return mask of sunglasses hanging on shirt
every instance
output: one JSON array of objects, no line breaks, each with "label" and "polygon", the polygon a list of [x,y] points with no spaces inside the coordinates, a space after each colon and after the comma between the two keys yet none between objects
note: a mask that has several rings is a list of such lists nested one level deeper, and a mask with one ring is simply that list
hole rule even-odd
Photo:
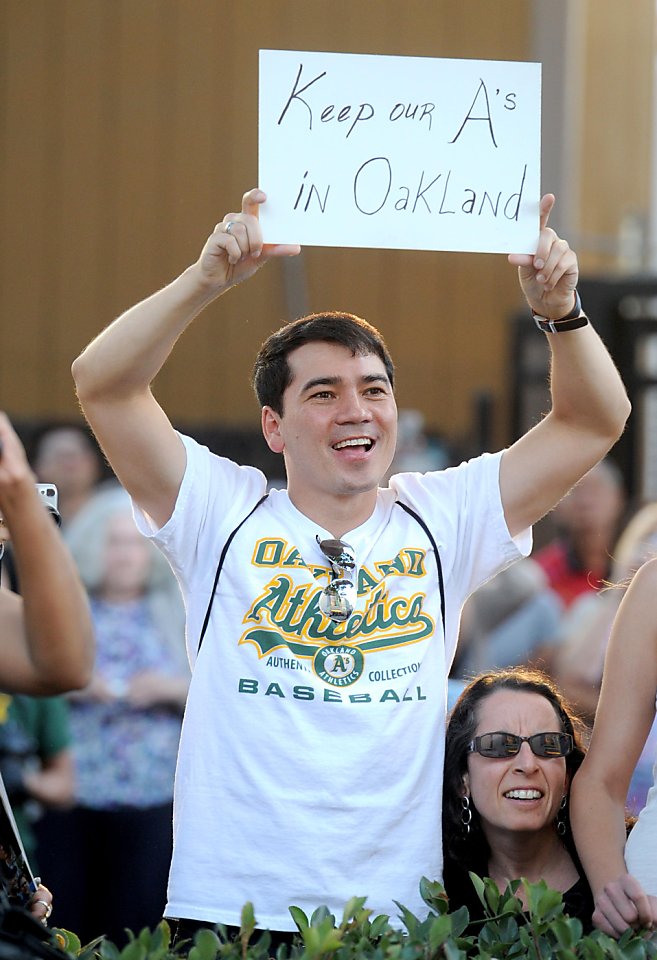
[{"label": "sunglasses hanging on shirt", "polygon": [[330,564],[331,581],[321,592],[319,596],[319,608],[324,615],[334,622],[340,623],[346,621],[350,617],[354,610],[357,598],[357,591],[353,579],[355,575],[356,563],[353,548],[342,540],[331,539],[321,540],[318,535],[316,539],[321,551]]}]

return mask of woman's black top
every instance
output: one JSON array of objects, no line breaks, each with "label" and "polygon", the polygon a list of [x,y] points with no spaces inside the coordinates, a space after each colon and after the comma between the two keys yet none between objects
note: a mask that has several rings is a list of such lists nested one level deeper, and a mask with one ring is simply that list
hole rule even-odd
[{"label": "woman's black top", "polygon": [[[445,859],[443,882],[449,901],[451,913],[463,906],[467,907],[471,921],[485,919],[484,909],[469,875],[469,869],[482,878],[487,875],[487,866],[482,864],[477,867],[466,868],[452,860]],[[594,908],[593,896],[585,877],[580,875],[579,879],[570,889],[563,893],[564,911],[568,916],[577,918],[582,922],[584,933],[590,932],[592,928],[592,916]]]}]

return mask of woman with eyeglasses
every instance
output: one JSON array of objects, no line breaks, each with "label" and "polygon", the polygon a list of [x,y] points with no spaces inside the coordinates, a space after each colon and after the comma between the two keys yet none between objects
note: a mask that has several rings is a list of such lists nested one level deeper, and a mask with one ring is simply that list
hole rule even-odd
[{"label": "woman with eyeglasses", "polygon": [[610,935],[618,937],[628,928],[657,928],[657,762],[654,769],[655,782],[648,794],[646,804],[626,842],[624,810],[630,780],[655,718],[657,690],[657,559],[651,559],[638,570],[624,595],[615,618],[606,654],[602,683],[589,754],[578,777],[573,797],[573,827],[579,852],[595,897],[594,924]]},{"label": "woman with eyeglasses", "polygon": [[[444,882],[452,911],[466,904],[471,920],[483,919],[483,909],[468,873],[491,877],[502,892],[512,879],[545,880],[548,886],[563,893],[566,914],[580,918],[586,930],[591,927],[592,896],[576,854],[569,826],[569,788],[574,775],[584,758],[581,723],[572,715],[556,687],[545,674],[529,668],[519,667],[479,674],[464,689],[451,712],[447,730],[443,800]],[[521,885],[516,895],[523,901],[525,893]]]}]

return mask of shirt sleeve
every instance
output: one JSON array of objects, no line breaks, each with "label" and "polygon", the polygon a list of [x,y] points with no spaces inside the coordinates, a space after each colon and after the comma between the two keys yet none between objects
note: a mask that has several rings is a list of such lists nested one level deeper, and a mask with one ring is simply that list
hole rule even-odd
[{"label": "shirt sleeve", "polygon": [[147,537],[152,539],[168,559],[185,593],[193,587],[205,588],[213,576],[217,561],[227,537],[266,491],[266,479],[262,472],[250,466],[241,466],[226,458],[218,456],[189,437],[181,435],[187,454],[186,468],[172,516],[162,528],[155,528],[150,519],[133,501],[133,511],[138,528]]},{"label": "shirt sleeve", "polygon": [[431,529],[440,551],[445,577],[463,599],[509,564],[530,553],[532,544],[531,528],[512,538],[505,520],[500,490],[499,475],[502,452],[486,454],[446,470],[424,474],[406,474],[393,477],[390,484],[400,497],[416,509]]}]

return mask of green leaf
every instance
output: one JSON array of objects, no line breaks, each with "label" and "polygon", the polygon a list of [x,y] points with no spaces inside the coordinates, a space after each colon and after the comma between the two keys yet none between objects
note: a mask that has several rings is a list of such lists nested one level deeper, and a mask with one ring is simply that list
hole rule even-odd
[{"label": "green leaf", "polygon": [[121,952],[120,955],[121,960],[145,960],[147,950],[139,940],[134,939],[126,945]]},{"label": "green leaf", "polygon": [[335,919],[326,905],[321,905],[315,909],[311,916],[310,921],[311,926],[316,926],[329,917],[335,924]]},{"label": "green leaf", "polygon": [[487,907],[491,914],[496,915],[498,911],[500,900],[500,893],[495,881],[488,877],[484,879],[484,906]]},{"label": "green leaf", "polygon": [[297,927],[300,932],[308,928],[309,924],[308,918],[303,910],[297,906],[290,906],[288,909]]},{"label": "green leaf", "polygon": [[469,925],[469,913],[467,907],[463,906],[451,914],[452,930],[452,935],[459,938]]},{"label": "green leaf", "polygon": [[194,945],[189,952],[188,960],[214,960],[221,946],[221,941],[217,935],[213,930],[206,928],[202,928],[197,931],[194,937]]},{"label": "green leaf", "polygon": [[389,928],[389,916],[382,914],[374,918],[375,919],[371,922],[369,934],[371,939],[375,940],[382,936],[385,930]]},{"label": "green leaf", "polygon": [[404,923],[409,934],[413,936],[415,933],[419,924],[418,918],[408,909],[397,901],[393,899],[393,901],[400,911],[400,917]]},{"label": "green leaf", "polygon": [[419,890],[421,896],[425,903],[439,914],[443,914],[447,912],[449,908],[449,902],[443,884],[437,881],[431,881],[427,878],[423,876],[420,881]]},{"label": "green leaf", "polygon": [[434,953],[444,942],[448,938],[452,932],[452,921],[450,916],[445,915],[437,917],[431,921],[428,933],[428,939],[430,951]]},{"label": "green leaf", "polygon": [[74,933],[63,928],[53,927],[51,931],[55,937],[58,945],[60,949],[77,955],[81,949],[81,942],[78,936]]},{"label": "green leaf", "polygon": [[[343,912],[341,927],[345,927],[351,919],[358,917],[362,920],[362,912],[367,899],[366,897],[352,897],[345,905]],[[366,911],[366,917],[370,912]]]},{"label": "green leaf", "polygon": [[518,923],[514,916],[504,916],[499,922],[498,926],[500,932],[500,936],[503,942],[509,944],[516,942],[518,935]]},{"label": "green leaf", "polygon": [[111,941],[103,940],[100,945],[99,954],[102,960],[118,960],[120,954],[118,949]]},{"label": "green leaf", "polygon": [[254,907],[250,901],[244,904],[241,912],[240,931],[240,939],[244,942],[249,940],[255,930],[256,922]]},{"label": "green leaf", "polygon": [[469,872],[469,876],[474,887],[478,897],[485,909],[487,905],[485,895],[485,888],[484,881],[476,874],[472,872]]}]

